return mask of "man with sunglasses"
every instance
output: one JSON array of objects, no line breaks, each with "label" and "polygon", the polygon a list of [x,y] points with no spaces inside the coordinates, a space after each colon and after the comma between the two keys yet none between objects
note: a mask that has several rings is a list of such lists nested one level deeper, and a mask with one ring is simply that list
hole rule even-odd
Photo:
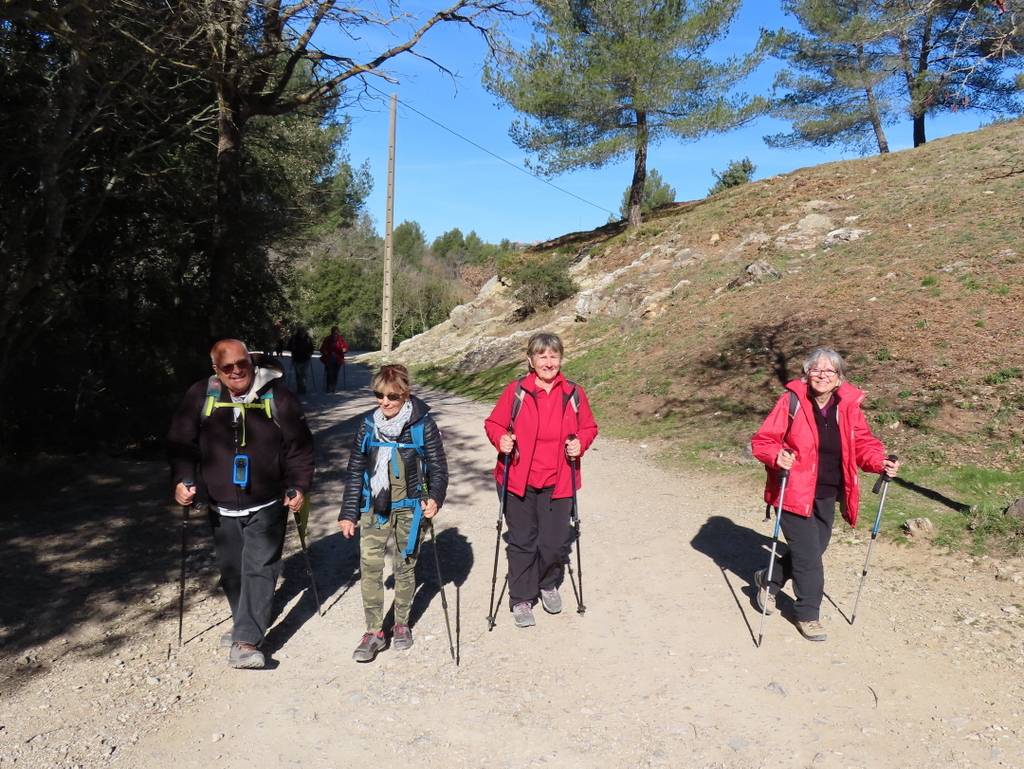
[{"label": "man with sunglasses", "polygon": [[288,513],[301,509],[314,474],[313,440],[298,399],[285,387],[280,370],[256,365],[243,342],[231,338],[216,342],[210,352],[213,375],[192,385],[173,417],[168,437],[168,448],[175,502],[190,506],[198,496],[209,500],[209,515],[223,588],[231,609],[233,626],[220,640],[222,647],[230,647],[228,662],[234,668],[264,668],[266,659],[260,649],[269,625],[274,588],[279,573]]}]

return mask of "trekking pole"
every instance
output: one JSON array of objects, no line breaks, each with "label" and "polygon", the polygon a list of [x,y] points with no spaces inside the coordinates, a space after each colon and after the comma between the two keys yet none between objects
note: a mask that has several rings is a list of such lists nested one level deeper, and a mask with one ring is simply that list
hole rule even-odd
[{"label": "trekking pole", "polygon": [[[781,485],[778,505],[776,509],[776,519],[773,530],[773,538],[770,559],[766,577],[766,591],[770,594],[772,575],[777,553],[777,548],[781,525],[781,517],[785,492],[787,484],[789,471],[785,469],[780,469],[779,474],[781,481]],[[761,647],[763,639],[763,632],[769,601],[767,595],[763,604],[758,636],[757,648]],[[758,589],[756,583],[754,589]]]},{"label": "trekking pole", "polygon": [[[884,470],[876,481],[872,490],[874,494],[880,494],[879,506],[871,532],[868,548],[856,597],[849,624],[854,624],[861,594],[868,572],[868,567],[873,545],[879,532],[889,482],[891,479]],[[888,461],[897,462],[897,455],[893,454],[887,456]]]},{"label": "trekking pole", "polygon": [[[492,631],[495,624],[497,607],[494,601],[494,597],[496,585],[497,570],[502,528],[508,486],[511,452],[504,455],[503,464],[503,477],[496,528],[497,532],[492,573],[492,584],[489,603],[488,626],[488,631]],[[498,600],[500,602],[505,590],[504,584]],[[511,424],[508,430],[511,434]],[[507,585],[507,574],[505,582]]]},{"label": "trekking pole", "polygon": [[444,581],[441,570],[436,533],[435,533],[432,520],[428,520],[428,527],[430,532],[435,566],[448,637],[451,657],[458,667],[458,659],[457,659],[454,646],[448,606],[444,589]]},{"label": "trekking pole", "polygon": [[[571,555],[568,564],[570,577],[577,603],[577,613],[583,615],[587,609],[583,601],[583,581],[581,557],[581,542],[580,535],[581,529],[578,509],[576,485],[578,458],[569,460],[571,475],[572,497],[571,518],[575,533],[575,547],[577,563],[578,585],[578,594],[576,590],[576,582],[573,578],[571,560]],[[577,436],[571,433],[567,438],[574,441]]]},{"label": "trekking pole", "polygon": [[460,637],[461,633],[461,623],[460,618],[461,614],[460,607],[460,596],[461,592],[458,584],[455,585],[456,593],[456,608],[455,612],[456,618],[455,644],[456,652],[456,666],[458,667],[460,663],[461,653]]},{"label": "trekking pole", "polygon": [[[309,578],[312,591],[316,604],[318,617],[323,618],[321,603],[318,593],[315,577],[307,550],[303,528],[299,515],[299,511],[292,511],[293,517],[299,538],[301,551],[304,559],[306,572]],[[291,488],[286,493],[287,499],[293,499],[297,494],[297,489]]]},{"label": "trekking pole", "polygon": [[[179,604],[178,646],[182,646],[183,632],[183,623],[186,575],[187,539],[191,503],[183,506],[181,537],[181,560],[180,569]],[[182,484],[188,491],[195,487],[193,480],[183,480]]]}]

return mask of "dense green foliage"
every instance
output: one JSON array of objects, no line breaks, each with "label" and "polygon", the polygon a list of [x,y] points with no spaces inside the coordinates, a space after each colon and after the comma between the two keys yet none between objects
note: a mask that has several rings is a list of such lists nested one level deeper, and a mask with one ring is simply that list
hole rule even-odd
[{"label": "dense green foliage", "polygon": [[776,115],[792,121],[792,131],[765,137],[774,146],[838,144],[865,152],[874,147],[881,153],[889,152],[884,126],[907,114],[912,118],[914,146],[925,143],[925,116],[939,111],[972,108],[999,114],[1019,114],[1023,107],[1014,76],[1020,65],[1020,35],[1010,14],[1001,12],[994,2],[947,0],[784,0],[783,7],[800,25],[800,31],[781,33],[776,38],[779,52],[789,65],[776,78],[776,87],[784,93],[773,110]]},{"label": "dense green foliage", "polygon": [[527,118],[512,125],[511,136],[519,146],[538,155],[537,167],[547,175],[585,167],[599,167],[627,155],[633,158],[629,219],[632,226],[640,223],[649,144],[671,136],[688,141],[734,127],[760,114],[767,106],[766,100],[739,95],[733,88],[759,63],[762,51],[714,62],[707,53],[713,44],[725,36],[740,6],[739,0],[590,0],[574,3],[540,0],[538,7],[537,39],[527,50],[485,69],[485,85]]},{"label": "dense green foliage", "polygon": [[[293,317],[290,301],[309,291],[310,280],[292,278],[294,261],[306,259],[303,244],[329,233],[358,228],[357,214],[371,182],[365,169],[352,168],[343,152],[348,126],[336,111],[347,105],[343,84],[412,49],[432,25],[454,20],[487,32],[489,14],[503,12],[503,2],[458,1],[448,14],[429,15],[403,39],[400,34],[364,62],[309,46],[321,24],[345,30],[370,23],[392,24],[371,11],[324,0],[311,15],[304,0],[268,5],[247,0],[200,3],[171,0],[82,0],[72,3],[5,3],[0,11],[0,87],[5,97],[0,116],[0,365],[0,455],[27,454],[38,449],[120,448],[158,441],[185,386],[210,370],[206,357],[212,337],[238,336],[257,349],[276,341],[275,321]],[[321,278],[337,296],[311,305],[311,312],[325,322],[351,300],[338,289],[352,276],[341,266],[314,262],[314,268],[345,279]],[[440,307],[448,300],[410,285],[409,292]],[[424,313],[419,307],[402,323],[421,330]]]},{"label": "dense green foliage", "polygon": [[721,191],[748,183],[753,177],[756,167],[749,158],[745,157],[743,159],[731,161],[723,172],[712,171],[717,182],[709,189],[708,196],[713,195]]},{"label": "dense green foliage", "polygon": [[[659,207],[675,201],[675,189],[663,180],[658,170],[652,168],[647,174],[644,184],[641,206],[641,213],[646,214]],[[620,219],[628,219],[629,215],[631,187],[627,187],[624,191],[619,211]]]},{"label": "dense green foliage", "polygon": [[544,309],[552,307],[577,292],[578,288],[569,274],[570,257],[561,254],[522,259],[507,275],[507,279],[513,290],[513,294],[519,305],[519,315],[527,316]]}]

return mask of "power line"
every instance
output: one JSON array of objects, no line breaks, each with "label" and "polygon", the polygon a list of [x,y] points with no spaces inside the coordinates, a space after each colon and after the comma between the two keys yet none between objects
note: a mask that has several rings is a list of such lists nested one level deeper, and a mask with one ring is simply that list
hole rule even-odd
[{"label": "power line", "polygon": [[[499,155],[456,131],[405,102],[399,99],[399,103],[416,114],[457,137],[488,155],[560,192],[611,215],[615,217],[615,213],[604,207],[594,203],[543,178],[533,173],[527,169]],[[369,83],[365,83],[366,86],[384,96],[388,96],[388,94]]]}]

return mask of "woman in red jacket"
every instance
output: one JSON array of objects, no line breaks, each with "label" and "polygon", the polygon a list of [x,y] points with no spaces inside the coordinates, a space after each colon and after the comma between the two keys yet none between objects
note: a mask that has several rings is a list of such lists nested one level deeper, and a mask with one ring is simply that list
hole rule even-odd
[{"label": "woman in red jacket", "polygon": [[771,588],[766,583],[766,568],[754,573],[758,606],[762,611],[767,601],[771,612],[775,594],[790,578],[794,581],[796,625],[807,640],[824,641],[827,636],[819,620],[825,582],[822,557],[830,541],[838,500],[844,519],[852,526],[856,526],[860,493],[857,469],[895,476],[900,464],[886,459],[884,446],[871,432],[860,406],[865,394],[844,379],[844,360],[834,349],[823,347],[813,350],[803,361],[804,378],[791,381],[751,441],[753,455],[769,469],[764,501],[777,508],[780,488],[778,469],[789,471],[780,525],[788,546],[779,566],[773,569]]},{"label": "woman in red jacket", "polygon": [[[528,341],[527,357],[530,373],[507,386],[484,424],[487,436],[500,453],[494,472],[500,495],[506,466],[502,455],[510,455],[505,517],[507,525],[508,591],[514,621],[519,628],[535,625],[532,608],[538,597],[547,613],[557,614],[563,605],[558,591],[571,545],[570,517],[573,493],[570,462],[577,462],[599,433],[584,390],[562,376],[563,344],[556,334],[536,333]],[[581,487],[581,474],[576,472],[576,488]]]}]

